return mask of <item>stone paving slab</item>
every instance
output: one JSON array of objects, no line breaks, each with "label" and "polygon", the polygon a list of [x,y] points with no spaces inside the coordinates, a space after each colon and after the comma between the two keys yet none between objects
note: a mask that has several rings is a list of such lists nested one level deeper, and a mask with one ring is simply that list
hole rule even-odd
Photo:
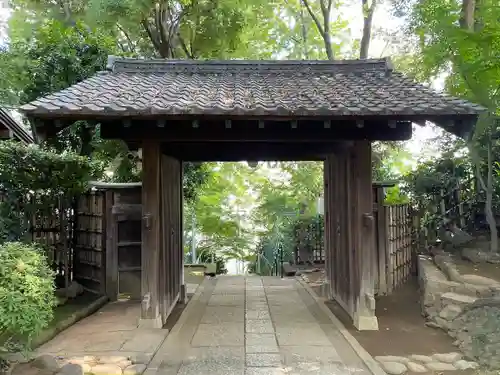
[{"label": "stone paving slab", "polygon": [[370,372],[332,322],[318,306],[314,298],[294,279],[282,279],[275,277],[222,276],[214,280],[206,280],[188,306],[168,337],[161,346],[144,374],[149,375],[198,375],[210,373],[214,374],[255,375],[300,375],[304,374],[321,375],[333,374],[338,375],[358,374],[366,375]]}]

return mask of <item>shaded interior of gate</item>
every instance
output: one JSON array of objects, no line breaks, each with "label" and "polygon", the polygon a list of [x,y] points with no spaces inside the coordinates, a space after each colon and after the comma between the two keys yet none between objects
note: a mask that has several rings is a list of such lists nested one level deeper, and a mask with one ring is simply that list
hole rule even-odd
[{"label": "shaded interior of gate", "polygon": [[[141,257],[128,264],[110,258],[119,269],[116,274],[125,280],[139,280],[136,269],[140,268],[141,326],[162,327],[176,302],[183,300],[182,195],[182,161],[299,160],[324,160],[325,224],[325,261],[330,295],[347,311],[357,329],[377,329],[374,294],[377,271],[371,173],[371,142],[377,140],[406,140],[412,137],[412,122],[433,121],[461,136],[469,132],[477,117],[478,107],[443,97],[396,74],[388,60],[320,61],[227,61],[223,62],[115,59],[110,57],[108,70],[81,83],[23,106],[41,138],[53,136],[61,129],[81,119],[100,124],[100,133],[103,138],[124,140],[130,147],[142,149],[141,232]],[[118,217],[134,213],[133,203],[120,203],[119,199],[107,205],[114,208],[116,227],[109,228],[109,241],[116,241],[123,226]],[[120,253],[132,252],[138,236],[119,241]]]}]

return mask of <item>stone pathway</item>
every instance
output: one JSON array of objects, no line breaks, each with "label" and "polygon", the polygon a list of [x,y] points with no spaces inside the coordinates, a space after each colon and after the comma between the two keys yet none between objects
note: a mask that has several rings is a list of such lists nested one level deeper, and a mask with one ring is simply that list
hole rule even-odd
[{"label": "stone pathway", "polygon": [[[138,319],[140,315],[140,303],[129,301],[118,301],[107,305],[94,314],[80,321],[59,334],[53,339],[38,348],[34,354],[40,358],[31,364],[20,365],[14,370],[14,375],[50,374],[73,375],[91,374],[96,375],[139,375],[143,373],[147,365],[168,334],[168,330],[156,329],[142,329],[137,327]],[[39,371],[34,371],[38,367]]]},{"label": "stone pathway", "polygon": [[223,276],[213,280],[206,280],[200,287],[181,317],[148,366],[145,375],[193,375],[206,374],[229,375],[298,375],[355,374],[366,375],[371,373],[316,301],[297,280],[266,277]]}]

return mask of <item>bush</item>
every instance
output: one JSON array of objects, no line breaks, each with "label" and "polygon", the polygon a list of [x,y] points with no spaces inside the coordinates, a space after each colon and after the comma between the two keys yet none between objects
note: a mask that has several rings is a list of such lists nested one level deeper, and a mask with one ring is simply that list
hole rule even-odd
[{"label": "bush", "polygon": [[25,349],[29,349],[31,340],[48,326],[53,317],[53,309],[57,303],[54,294],[54,282],[53,274],[41,249],[36,244],[25,244],[18,242],[8,242],[0,246],[0,343],[4,350],[12,343],[20,345]]}]

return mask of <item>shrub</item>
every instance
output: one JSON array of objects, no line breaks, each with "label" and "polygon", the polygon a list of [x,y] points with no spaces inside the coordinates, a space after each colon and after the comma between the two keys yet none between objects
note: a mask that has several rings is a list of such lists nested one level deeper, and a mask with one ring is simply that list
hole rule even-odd
[{"label": "shrub", "polygon": [[49,324],[53,317],[53,309],[56,303],[54,292],[53,274],[41,249],[36,244],[25,244],[18,242],[7,242],[0,246],[0,343],[5,351],[9,343],[14,342],[25,349],[29,349],[31,340]]}]

